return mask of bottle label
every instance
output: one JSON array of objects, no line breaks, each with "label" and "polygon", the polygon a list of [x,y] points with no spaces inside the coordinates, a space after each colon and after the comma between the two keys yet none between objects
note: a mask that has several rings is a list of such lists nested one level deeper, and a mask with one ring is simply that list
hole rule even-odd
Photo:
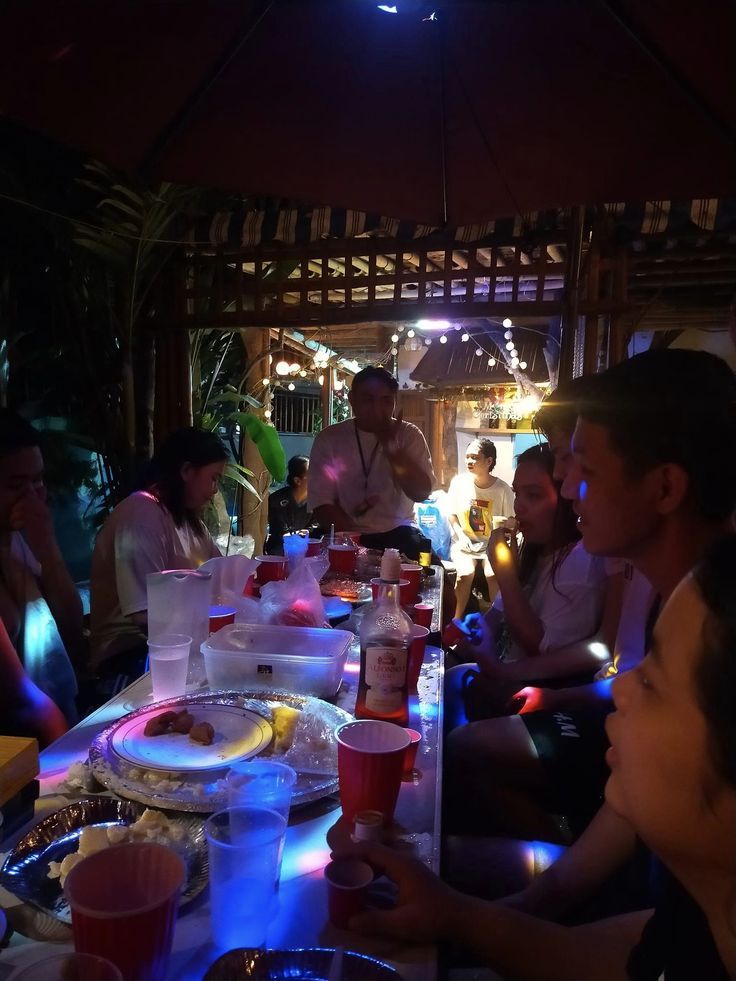
[{"label": "bottle label", "polygon": [[393,713],[401,708],[403,699],[402,690],[406,683],[407,661],[407,647],[387,647],[375,645],[368,645],[365,651],[365,683],[367,688],[365,698],[366,708],[375,713]]}]

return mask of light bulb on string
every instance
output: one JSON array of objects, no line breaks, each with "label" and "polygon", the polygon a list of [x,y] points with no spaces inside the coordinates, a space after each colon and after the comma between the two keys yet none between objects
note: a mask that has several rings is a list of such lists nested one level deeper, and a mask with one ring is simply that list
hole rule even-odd
[{"label": "light bulb on string", "polygon": [[300,377],[305,378],[307,373],[306,370],[302,369],[299,372]]},{"label": "light bulb on string", "polygon": [[469,341],[470,335],[466,332],[461,335],[461,342],[465,342]]},{"label": "light bulb on string", "polygon": [[462,328],[460,324],[456,324],[453,329],[457,332],[459,332]]},{"label": "light bulb on string", "polygon": [[494,367],[496,363],[496,359],[492,357],[491,356],[488,360],[488,366],[490,367]]},{"label": "light bulb on string", "polygon": [[288,389],[289,391],[293,391],[295,390],[295,386],[293,382],[290,382],[288,385]]},{"label": "light bulb on string", "polygon": [[483,353],[482,349],[479,347],[478,347],[475,352],[476,356],[481,357]]},{"label": "light bulb on string", "polygon": [[512,331],[509,330],[505,331],[504,336],[506,340],[511,340],[513,335]]},{"label": "light bulb on string", "polygon": [[320,374],[318,378],[318,383],[322,386],[324,383],[324,375],[322,374]]},{"label": "light bulb on string", "polygon": [[267,420],[271,418],[271,410],[267,408],[264,412],[264,416]]},{"label": "light bulb on string", "polygon": [[518,352],[516,348],[512,347],[510,351],[510,354],[512,358],[518,358]]},{"label": "light bulb on string", "polygon": [[296,374],[298,373],[300,369],[300,365],[295,362],[290,364],[289,369],[290,374]]},{"label": "light bulb on string", "polygon": [[275,371],[277,375],[282,376],[287,376],[290,372],[290,367],[289,363],[284,360],[280,360],[275,367]]},{"label": "light bulb on string", "polygon": [[402,333],[405,329],[404,324],[400,325],[397,328],[398,333]]},{"label": "light bulb on string", "polygon": [[447,339],[446,335],[442,335],[439,340],[439,341],[441,344],[445,344],[447,343]]},{"label": "light bulb on string", "polygon": [[394,344],[398,342],[399,338],[398,334],[394,333],[395,334],[391,335],[391,340]]},{"label": "light bulb on string", "polygon": [[514,345],[513,341],[508,341],[505,346],[508,351],[511,351],[514,347]]},{"label": "light bulb on string", "polygon": [[512,320],[509,318],[505,318],[502,322],[503,327],[508,329],[512,327]]},{"label": "light bulb on string", "polygon": [[522,360],[519,364],[520,369],[525,370],[527,367],[527,362],[523,361]]},{"label": "light bulb on string", "polygon": [[264,386],[268,386],[270,384],[270,380],[268,377],[264,377],[263,379],[262,377],[262,383]]},{"label": "light bulb on string", "polygon": [[407,333],[407,337],[411,339],[415,337],[415,331],[411,328]]},{"label": "light bulb on string", "polygon": [[519,362],[518,358],[514,357],[511,361],[511,366],[512,368],[516,368],[519,366]]},{"label": "light bulb on string", "polygon": [[392,346],[391,351],[392,356],[396,356],[398,353],[398,348]]},{"label": "light bulb on string", "polygon": [[426,338],[424,343],[425,343],[426,346],[431,346],[432,342],[432,339],[430,338]]}]

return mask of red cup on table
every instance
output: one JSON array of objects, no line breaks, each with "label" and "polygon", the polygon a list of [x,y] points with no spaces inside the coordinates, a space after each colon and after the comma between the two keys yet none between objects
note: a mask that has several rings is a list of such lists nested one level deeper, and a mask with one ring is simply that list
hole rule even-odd
[{"label": "red cup on table", "polygon": [[64,891],[71,908],[74,945],[76,952],[93,954],[107,959],[117,966],[125,981],[164,981],[167,974],[180,891],[185,880],[186,870],[182,859],[171,849],[155,843],[138,843],[112,847],[89,856],[72,869],[65,882]]},{"label": "red cup on table", "polygon": [[281,581],[287,578],[288,559],[284,556],[272,555],[261,555],[255,557],[259,564],[256,570],[256,583],[262,585],[274,581]]},{"label": "red cup on table", "polygon": [[[378,599],[379,590],[380,586],[386,582],[380,578],[373,578],[370,582],[372,593],[372,598],[374,602]],[[399,601],[402,606],[406,605],[405,596],[405,591],[409,588],[409,584],[408,580],[402,578],[398,582],[400,592]]]},{"label": "red cup on table", "polygon": [[415,693],[421,669],[424,659],[429,629],[415,624],[412,631],[412,640],[409,646],[408,652],[407,669],[407,682],[409,691]]},{"label": "red cup on table", "polygon": [[401,579],[409,581],[409,586],[402,595],[401,600],[402,605],[407,605],[416,603],[420,589],[422,573],[422,568],[419,564],[413,563],[405,563],[400,566],[401,572]]},{"label": "red cup on table", "polygon": [[323,539],[315,539],[309,538],[307,548],[306,557],[313,557],[321,554],[323,543]]},{"label": "red cup on table", "polygon": [[358,549],[354,544],[333,544],[328,545],[329,566],[333,571],[351,575],[356,569]]},{"label": "red cup on table", "polygon": [[367,890],[375,877],[370,865],[358,859],[346,858],[330,862],[324,869],[324,876],[327,883],[329,918],[333,925],[341,929],[347,929],[350,918],[365,909]]},{"label": "red cup on table", "polygon": [[411,775],[415,766],[418,748],[422,738],[421,733],[412,729],[405,730],[410,737],[411,741],[405,752],[403,776],[406,777]]},{"label": "red cup on table", "polygon": [[235,623],[236,608],[231,606],[219,605],[213,605],[209,607],[209,633],[213,634],[225,626]]},{"label": "red cup on table", "polygon": [[338,768],[339,790],[342,809],[345,819],[352,824],[357,814],[367,810],[379,811],[383,816],[384,827],[391,824],[400,788],[406,748],[411,742],[405,729],[392,723],[378,720],[355,720],[340,726],[336,732],[338,747]]},{"label": "red cup on table", "polygon": [[433,612],[433,608],[431,604],[420,603],[416,603],[413,607],[411,615],[414,622],[418,625],[431,629]]}]

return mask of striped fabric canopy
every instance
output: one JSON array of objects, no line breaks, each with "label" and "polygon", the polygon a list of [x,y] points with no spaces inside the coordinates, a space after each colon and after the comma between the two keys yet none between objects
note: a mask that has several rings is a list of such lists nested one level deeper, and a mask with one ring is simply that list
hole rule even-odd
[{"label": "striped fabric canopy", "polygon": [[[570,208],[531,212],[511,218],[447,229],[409,222],[353,210],[323,206],[293,206],[269,199],[255,207],[221,211],[199,220],[185,238],[190,247],[226,247],[241,249],[278,243],[289,245],[315,243],[325,239],[349,239],[363,237],[382,237],[404,242],[436,237],[445,244],[480,244],[494,241],[520,239],[534,233],[564,233],[569,222]],[[587,216],[591,222],[603,212],[613,219],[618,234],[627,240],[650,236],[736,233],[736,199],[698,199],[683,201],[649,201],[642,203],[608,203],[599,208],[589,208]]]}]

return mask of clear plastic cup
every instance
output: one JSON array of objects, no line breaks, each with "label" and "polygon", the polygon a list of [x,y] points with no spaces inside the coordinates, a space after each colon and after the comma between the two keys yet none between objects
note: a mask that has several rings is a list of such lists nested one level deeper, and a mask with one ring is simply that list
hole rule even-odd
[{"label": "clear plastic cup", "polygon": [[263,807],[276,811],[288,822],[291,800],[297,774],[293,768],[283,763],[266,760],[250,760],[232,764],[226,778],[230,807],[247,806]]},{"label": "clear plastic cup", "polygon": [[205,832],[208,842],[212,938],[216,946],[224,950],[240,947],[253,948],[265,945],[268,926],[278,910],[277,891],[280,860],[287,821],[275,810],[259,807],[232,807],[212,815],[205,824]]},{"label": "clear plastic cup", "polygon": [[158,635],[155,640],[148,643],[149,663],[154,701],[158,701],[183,695],[186,688],[190,649],[192,641],[190,636],[172,633]]},{"label": "clear plastic cup", "polygon": [[283,548],[285,557],[288,559],[290,571],[293,571],[306,555],[309,545],[309,540],[306,535],[302,535],[295,533],[283,535]]}]

